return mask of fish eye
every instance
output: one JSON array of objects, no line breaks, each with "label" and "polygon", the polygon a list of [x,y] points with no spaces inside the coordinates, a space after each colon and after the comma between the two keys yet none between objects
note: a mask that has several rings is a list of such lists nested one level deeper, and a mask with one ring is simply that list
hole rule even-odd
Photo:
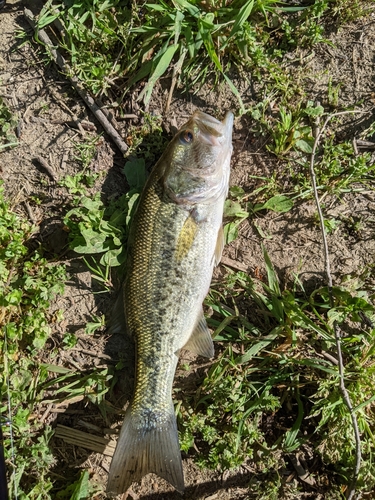
[{"label": "fish eye", "polygon": [[194,137],[193,133],[189,130],[184,130],[180,135],[180,141],[184,144],[188,144],[192,142],[194,138]]}]

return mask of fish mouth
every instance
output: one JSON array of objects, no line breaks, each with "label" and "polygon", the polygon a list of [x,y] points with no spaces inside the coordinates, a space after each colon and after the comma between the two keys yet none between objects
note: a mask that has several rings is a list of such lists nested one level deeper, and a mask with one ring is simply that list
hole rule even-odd
[{"label": "fish mouth", "polygon": [[223,146],[231,141],[234,117],[232,112],[227,112],[223,121],[221,122],[212,116],[200,111],[196,111],[192,117],[192,121],[196,123],[200,132],[200,139],[208,145],[217,146]]}]

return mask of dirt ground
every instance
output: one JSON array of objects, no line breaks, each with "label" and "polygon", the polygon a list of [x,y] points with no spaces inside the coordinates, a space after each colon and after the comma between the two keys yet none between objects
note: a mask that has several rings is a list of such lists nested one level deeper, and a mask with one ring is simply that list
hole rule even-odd
[{"label": "dirt ground", "polygon": [[[74,143],[84,141],[103,130],[68,82],[52,64],[45,65],[42,54],[35,46],[16,37],[20,31],[33,32],[23,14],[23,2],[9,0],[0,15],[0,95],[18,118],[18,147],[0,152],[0,174],[4,180],[6,193],[17,211],[39,227],[34,237],[53,255],[67,264],[70,278],[65,294],[53,307],[64,311],[64,319],[53,326],[56,343],[66,331],[76,333],[80,341],[72,351],[61,351],[52,363],[87,369],[117,364],[119,350],[128,350],[127,340],[120,336],[109,337],[105,333],[88,336],[83,334],[83,327],[94,315],[109,314],[113,296],[95,294],[97,287],[80,259],[67,251],[67,235],[63,228],[62,217],[66,208],[67,191],[55,182],[68,174],[73,175],[81,169],[75,158]],[[254,275],[263,265],[261,246],[264,242],[282,281],[287,283],[296,272],[306,287],[315,287],[324,281],[324,274],[320,231],[315,219],[316,209],[312,200],[296,203],[293,209],[285,214],[268,213],[257,217],[256,224],[250,218],[241,225],[239,238],[224,249],[224,260]],[[322,45],[312,54],[305,66],[305,80],[309,85],[311,97],[324,104],[327,99],[327,86],[330,79],[336,85],[340,84],[339,106],[358,105],[366,113],[346,119],[339,132],[341,138],[355,138],[374,120],[375,83],[375,16],[371,15],[330,36],[333,45]],[[344,194],[338,198],[325,198],[328,216],[348,214],[361,220],[361,232],[354,234],[343,223],[328,237],[333,278],[339,283],[343,275],[357,272],[374,263],[375,249],[375,194],[371,188],[365,191]],[[253,124],[248,116],[235,120],[231,185],[241,185],[247,193],[254,190],[260,182],[249,176],[271,177],[276,170],[285,179],[284,165],[264,149],[268,137],[259,138],[252,132]],[[255,472],[250,463],[227,474],[200,470],[188,456],[183,461],[186,484],[186,499],[224,500],[254,498],[246,487]],[[106,421],[95,406],[77,401],[67,406],[44,408],[45,423],[66,425],[86,432],[94,431],[108,437],[115,427],[114,418]],[[90,169],[101,174],[93,190],[101,190],[104,197],[117,196],[126,190],[126,184],[121,172],[125,159],[109,138],[103,134]],[[111,458],[100,453],[94,453],[56,438],[52,441],[57,461],[54,471],[61,476],[72,474],[68,471],[86,466],[105,484]],[[211,113],[224,112],[235,104],[223,94],[203,90],[197,95],[176,97],[164,119],[167,129],[170,123],[181,125],[196,108]],[[141,484],[133,487],[127,498],[155,500],[176,500],[182,498],[165,482],[153,475],[145,477]],[[161,115],[169,90],[160,85],[150,107],[152,114]],[[114,392],[118,400],[110,402],[119,410],[131,393],[131,376]],[[257,96],[244,88],[243,97],[246,106],[256,103]],[[93,129],[80,131],[71,123],[77,119],[92,124]],[[132,119],[118,121],[120,134],[125,138]],[[40,164],[37,157],[41,157],[52,167],[54,179]],[[300,494],[298,498],[324,498],[318,492]],[[300,62],[309,55],[301,52]],[[286,477],[294,471],[285,469]],[[225,272],[222,266],[216,276]],[[133,359],[130,351],[129,365]]]}]

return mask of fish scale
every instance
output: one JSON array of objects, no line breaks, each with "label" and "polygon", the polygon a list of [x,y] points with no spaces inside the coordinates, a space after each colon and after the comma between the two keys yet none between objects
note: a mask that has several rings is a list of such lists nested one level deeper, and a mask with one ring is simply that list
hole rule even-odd
[{"label": "fish scale", "polygon": [[[162,191],[159,182],[147,192],[144,208],[135,219],[135,225],[138,229],[133,245],[140,249],[132,258],[132,272],[125,288],[125,293],[129,298],[125,311],[130,332],[134,332],[137,343],[137,365],[138,381],[131,411],[135,413],[151,406],[169,412],[169,399],[177,360],[176,353],[182,346],[178,344],[182,329],[186,323],[187,309],[191,303],[190,296],[200,292],[201,284],[196,275],[197,269],[193,268],[195,253],[191,252],[183,262],[174,262],[173,250],[177,244],[177,238],[185,221],[189,215],[189,211],[162,199]],[[145,262],[142,253],[149,253],[153,258]],[[187,277],[188,273],[194,278],[195,284],[194,289]],[[196,250],[203,250],[201,241]],[[142,329],[136,326],[142,321]],[[148,234],[150,238],[144,238],[143,234]],[[183,302],[177,300],[183,295]],[[159,249],[156,254],[155,247]],[[159,287],[163,282],[163,288]]]},{"label": "fish scale", "polygon": [[107,491],[111,496],[123,492],[132,484],[150,471],[166,479],[179,491],[183,491],[184,483],[176,422],[171,395],[174,376],[181,347],[186,347],[198,354],[210,357],[214,354],[212,340],[203,315],[202,304],[209,289],[214,264],[219,262],[223,245],[222,226],[223,205],[228,189],[233,114],[228,113],[223,123],[201,112],[196,112],[177,134],[151,173],[143,191],[132,224],[129,241],[127,274],[123,289],[126,329],[136,340],[136,379],[133,399],[125,415],[124,421],[110,469]]}]

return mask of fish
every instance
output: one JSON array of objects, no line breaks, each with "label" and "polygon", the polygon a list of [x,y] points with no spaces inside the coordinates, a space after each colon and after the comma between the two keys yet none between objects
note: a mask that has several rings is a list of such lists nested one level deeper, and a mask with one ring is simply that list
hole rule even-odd
[{"label": "fish", "polygon": [[121,299],[127,332],[135,339],[136,353],[135,385],[133,398],[125,413],[123,423],[109,470],[107,493],[110,497],[126,492],[129,487],[148,473],[154,473],[165,479],[179,492],[184,492],[184,480],[177,426],[172,398],[172,386],[180,351],[184,348],[208,358],[214,357],[213,341],[203,313],[203,302],[209,290],[214,266],[220,262],[224,244],[222,223],[224,203],[228,192],[232,146],[233,113],[228,111],[222,122],[198,109],[176,134],[154,167],[144,187],[130,228],[126,274]]}]

